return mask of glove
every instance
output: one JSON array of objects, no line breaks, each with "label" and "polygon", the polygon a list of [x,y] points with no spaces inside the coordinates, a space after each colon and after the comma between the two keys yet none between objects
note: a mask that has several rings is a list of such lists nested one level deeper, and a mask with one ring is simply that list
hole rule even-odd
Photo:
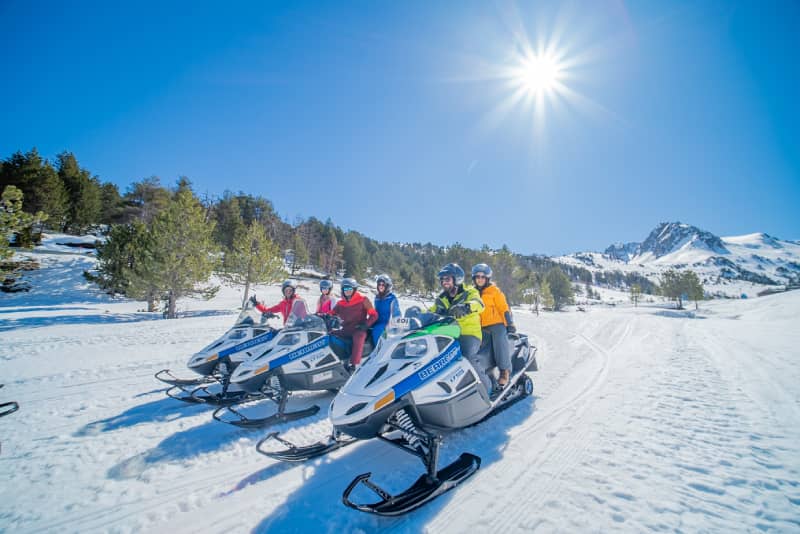
[{"label": "glove", "polygon": [[271,319],[277,317],[278,317],[278,315],[274,313],[268,312],[264,313],[262,313],[262,317],[266,319]]},{"label": "glove", "polygon": [[471,311],[469,304],[458,304],[453,306],[448,309],[448,314],[457,319],[469,314]]},{"label": "glove", "polygon": [[512,324],[508,324],[510,325],[507,325],[507,333],[511,334],[515,334],[517,330],[516,331],[516,327]]},{"label": "glove", "polygon": [[369,327],[366,323],[358,323],[360,324],[356,325],[356,329],[362,331],[366,331],[370,328]]},{"label": "glove", "polygon": [[254,293],[249,299],[249,300],[255,307],[258,303],[258,301],[256,295]]}]

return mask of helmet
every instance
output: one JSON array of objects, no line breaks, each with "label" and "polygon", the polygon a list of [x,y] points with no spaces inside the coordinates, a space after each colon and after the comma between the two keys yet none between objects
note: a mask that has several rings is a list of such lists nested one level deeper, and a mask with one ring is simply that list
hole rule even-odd
[{"label": "helmet", "polygon": [[356,280],[353,278],[343,278],[340,283],[343,292],[346,287],[348,287],[354,289],[358,289],[358,284]]},{"label": "helmet", "polygon": [[459,285],[463,283],[465,274],[464,270],[456,263],[449,263],[442,268],[438,273],[438,278],[440,279],[445,276],[451,276],[453,279],[455,285]]},{"label": "helmet", "polygon": [[333,284],[331,280],[323,279],[325,280],[321,280],[319,286],[321,291],[324,290],[330,290],[333,288]]},{"label": "helmet", "polygon": [[391,278],[386,274],[380,274],[376,279],[376,284],[382,282],[385,284],[386,290],[387,293],[391,291],[393,286],[393,283]]},{"label": "helmet", "polygon": [[484,274],[489,281],[492,276],[492,269],[487,264],[483,263],[479,263],[472,267],[471,274],[474,281],[476,274]]},{"label": "helmet", "polygon": [[291,287],[295,292],[297,288],[297,283],[295,280],[287,279],[282,283],[281,288],[282,293],[287,287]]}]

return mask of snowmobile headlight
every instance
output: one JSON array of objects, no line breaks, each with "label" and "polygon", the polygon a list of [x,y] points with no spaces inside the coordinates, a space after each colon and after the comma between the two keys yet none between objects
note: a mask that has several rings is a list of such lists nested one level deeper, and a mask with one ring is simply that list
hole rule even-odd
[{"label": "snowmobile headlight", "polygon": [[374,411],[377,411],[389,404],[395,400],[395,394],[394,390],[390,390],[387,394],[376,402],[375,405]]},{"label": "snowmobile headlight", "polygon": [[270,369],[270,365],[268,362],[266,365],[262,366],[255,370],[254,374],[257,375],[269,370]]},{"label": "snowmobile headlight", "polygon": [[216,353],[206,358],[206,360],[204,361],[208,362],[216,360],[219,356],[218,353]]},{"label": "snowmobile headlight", "polygon": [[427,349],[427,344],[425,339],[417,339],[415,340],[410,340],[406,343],[405,350],[405,356],[411,358],[418,357],[426,353]]}]

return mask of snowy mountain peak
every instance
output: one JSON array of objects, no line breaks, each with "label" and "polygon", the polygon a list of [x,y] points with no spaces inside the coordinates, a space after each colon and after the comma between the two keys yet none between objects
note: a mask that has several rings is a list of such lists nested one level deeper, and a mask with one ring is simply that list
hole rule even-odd
[{"label": "snowy mountain peak", "polygon": [[709,232],[700,229],[694,226],[678,222],[659,224],[641,245],[638,250],[636,256],[641,257],[647,256],[651,259],[657,259],[682,249],[688,248],[705,250],[717,254],[729,254],[729,250],[725,246],[719,237]]}]

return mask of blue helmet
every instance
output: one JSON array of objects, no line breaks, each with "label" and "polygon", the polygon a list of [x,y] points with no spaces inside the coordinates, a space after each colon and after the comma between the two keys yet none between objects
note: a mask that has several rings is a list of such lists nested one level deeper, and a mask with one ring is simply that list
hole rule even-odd
[{"label": "blue helmet", "polygon": [[459,285],[463,283],[465,274],[464,270],[456,263],[449,263],[442,268],[438,273],[438,278],[441,280],[445,276],[451,276],[453,279],[455,285]]},{"label": "blue helmet", "polygon": [[472,267],[471,273],[473,280],[477,274],[481,274],[485,275],[488,281],[490,281],[492,276],[492,271],[491,267],[484,263],[479,263]]},{"label": "blue helmet", "polygon": [[321,280],[319,286],[321,291],[326,290],[330,290],[333,288],[333,284],[331,280],[323,279],[325,280]]}]

